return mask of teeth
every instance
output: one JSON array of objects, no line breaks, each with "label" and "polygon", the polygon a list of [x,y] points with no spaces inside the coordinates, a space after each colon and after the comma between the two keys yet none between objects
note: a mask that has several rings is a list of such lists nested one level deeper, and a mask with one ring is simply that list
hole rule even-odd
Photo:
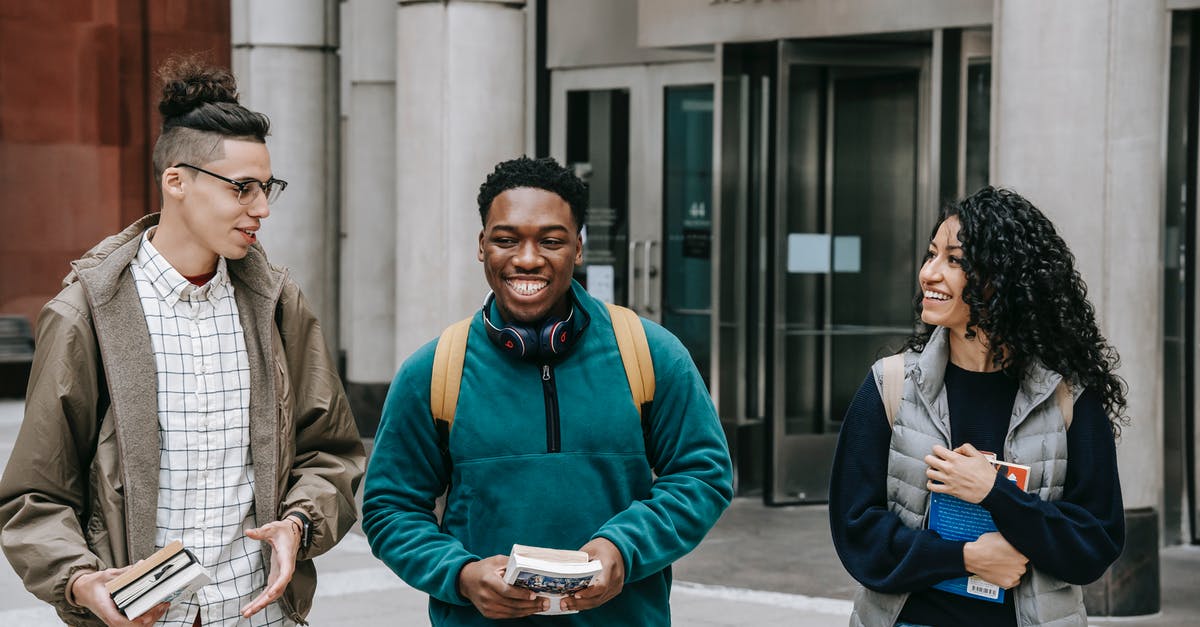
[{"label": "teeth", "polygon": [[943,301],[950,300],[949,296],[936,292],[929,290],[924,290],[924,297],[936,300],[941,300]]},{"label": "teeth", "polygon": [[545,288],[549,284],[544,281],[510,280],[507,283],[511,289],[522,295],[528,296],[535,294]]}]

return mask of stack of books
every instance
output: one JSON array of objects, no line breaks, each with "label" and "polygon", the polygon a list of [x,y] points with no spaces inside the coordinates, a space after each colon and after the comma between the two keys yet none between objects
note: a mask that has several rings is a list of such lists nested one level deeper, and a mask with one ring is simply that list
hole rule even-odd
[{"label": "stack of books", "polygon": [[[985,533],[998,531],[989,512],[980,505],[967,502],[951,495],[940,493],[931,493],[928,515],[928,527],[945,539],[970,542],[976,540]],[[1004,603],[1005,590],[999,586],[974,575],[944,581],[934,584],[934,588],[962,596],[997,603]],[[983,452],[995,468],[1022,490],[1027,490],[1030,466],[999,461],[993,453]]]},{"label": "stack of books", "polygon": [[510,585],[527,589],[539,596],[549,598],[551,602],[548,610],[538,613],[545,615],[572,614],[578,610],[563,610],[559,602],[561,598],[588,587],[594,578],[602,572],[602,563],[598,560],[591,560],[587,552],[572,550],[563,550],[514,544],[505,571],[504,582]]},{"label": "stack of books", "polygon": [[182,595],[194,592],[211,582],[211,576],[188,549],[184,548],[181,541],[176,540],[107,583],[106,587],[118,609],[130,620],[134,620],[158,604],[172,601]]}]

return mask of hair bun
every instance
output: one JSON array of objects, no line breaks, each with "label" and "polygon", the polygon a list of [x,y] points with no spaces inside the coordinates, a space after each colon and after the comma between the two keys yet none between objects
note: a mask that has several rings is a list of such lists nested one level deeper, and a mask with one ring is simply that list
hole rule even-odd
[{"label": "hair bun", "polygon": [[164,119],[185,115],[206,103],[219,103],[223,102],[238,104],[236,81],[230,72],[224,69],[207,65],[194,57],[170,58],[159,70],[158,74],[163,83],[163,95],[158,107]]}]

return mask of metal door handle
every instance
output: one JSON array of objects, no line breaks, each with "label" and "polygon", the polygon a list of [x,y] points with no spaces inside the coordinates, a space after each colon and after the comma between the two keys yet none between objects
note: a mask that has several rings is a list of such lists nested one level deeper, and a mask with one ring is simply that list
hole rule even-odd
[{"label": "metal door handle", "polygon": [[651,279],[656,278],[658,274],[657,268],[653,264],[653,249],[657,242],[648,238],[645,242],[645,249],[644,266],[646,273],[646,279],[643,281],[645,310],[647,314],[654,314],[655,310],[653,305]]},{"label": "metal door handle", "polygon": [[631,240],[628,245],[628,282],[627,286],[628,302],[629,309],[637,311],[637,293],[636,289],[637,273],[637,251],[638,247],[642,242],[635,240]]}]

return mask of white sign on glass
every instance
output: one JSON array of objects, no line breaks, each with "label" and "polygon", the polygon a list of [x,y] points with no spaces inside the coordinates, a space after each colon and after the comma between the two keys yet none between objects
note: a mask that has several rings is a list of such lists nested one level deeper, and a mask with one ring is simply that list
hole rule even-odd
[{"label": "white sign on glass", "polygon": [[586,268],[587,291],[594,297],[607,303],[614,303],[614,267],[611,265],[588,265]]},{"label": "white sign on glass", "polygon": [[857,273],[861,271],[861,238],[857,236],[835,236],[833,243],[833,271],[840,273]]},{"label": "white sign on glass", "polygon": [[828,234],[812,233],[790,233],[787,239],[787,272],[792,273],[812,273],[825,274],[830,272],[847,273],[861,272],[861,236],[832,236]]}]

